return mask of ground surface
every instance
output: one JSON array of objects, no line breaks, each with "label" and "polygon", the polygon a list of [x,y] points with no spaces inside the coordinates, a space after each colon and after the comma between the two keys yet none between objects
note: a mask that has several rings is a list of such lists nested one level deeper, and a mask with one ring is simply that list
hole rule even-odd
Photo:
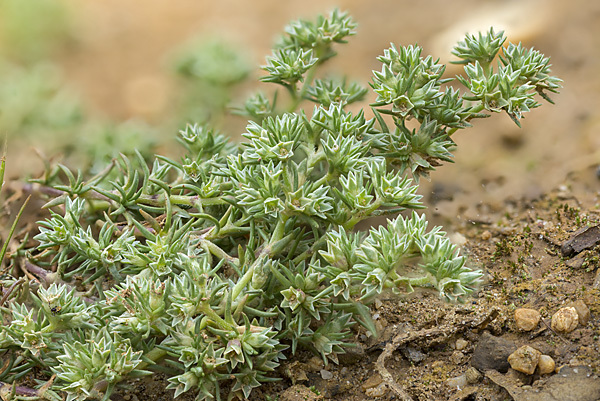
[{"label": "ground surface", "polygon": [[[462,243],[472,263],[486,272],[486,284],[464,305],[448,305],[426,291],[403,298],[383,297],[372,310],[380,332],[379,338],[368,338],[360,331],[355,334],[359,347],[336,365],[324,366],[310,355],[301,354],[281,366],[280,373],[286,380],[253,392],[253,399],[305,400],[316,399],[346,400],[403,399],[380,377],[381,365],[414,400],[539,400],[551,389],[565,400],[595,385],[586,381],[574,391],[550,381],[559,374],[541,377],[506,374],[501,377],[471,378],[466,384],[459,379],[471,366],[474,351],[488,333],[506,339],[516,346],[530,345],[551,356],[558,366],[587,366],[595,374],[600,373],[598,341],[600,334],[600,304],[597,249],[589,249],[571,258],[562,257],[559,246],[581,228],[599,223],[598,195],[600,188],[596,167],[600,160],[600,74],[600,3],[583,0],[564,1],[456,1],[450,9],[445,2],[384,1],[375,3],[356,0],[343,3],[360,24],[359,33],[329,67],[345,70],[354,78],[366,82],[372,69],[378,68],[375,59],[391,41],[400,44],[419,42],[427,52],[446,60],[447,41],[457,29],[461,33],[487,27],[494,18],[503,21],[511,40],[534,46],[552,57],[553,71],[565,81],[563,93],[555,97],[556,105],[533,111],[519,131],[510,121],[479,121],[476,128],[456,138],[459,146],[455,165],[446,166],[432,176],[432,184],[421,190],[430,203],[429,215]],[[57,59],[92,112],[120,119],[140,117],[153,124],[169,112],[169,98],[173,85],[163,73],[164,57],[174,45],[197,33],[222,35],[246,48],[256,63],[262,63],[277,32],[290,18],[309,17],[334,7],[331,1],[276,2],[140,1],[107,1],[99,2],[68,2],[77,18],[78,44]],[[591,311],[591,319],[568,334],[557,334],[541,322],[532,332],[522,332],[514,325],[514,308],[526,307],[538,310],[548,325],[552,313],[574,301],[583,301]],[[164,390],[164,378],[157,376],[115,396],[114,400],[167,400],[173,397]],[[30,145],[25,144],[9,154],[8,165],[13,178],[40,168],[29,159]],[[378,367],[376,362],[391,340],[406,340]],[[224,127],[236,135],[244,128],[243,120],[232,120]],[[145,98],[154,99],[149,104],[138,101]]]}]

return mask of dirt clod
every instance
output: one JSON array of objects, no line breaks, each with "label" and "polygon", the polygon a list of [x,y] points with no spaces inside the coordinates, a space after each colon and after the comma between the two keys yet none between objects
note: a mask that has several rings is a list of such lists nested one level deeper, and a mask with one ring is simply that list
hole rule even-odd
[{"label": "dirt clod", "polygon": [[314,401],[321,400],[324,398],[313,391],[307,387],[302,385],[295,385],[290,387],[280,394],[280,401]]},{"label": "dirt clod", "polygon": [[504,373],[506,373],[510,366],[508,359],[509,355],[513,353],[518,347],[511,341],[498,337],[493,336],[488,333],[484,333],[472,356],[471,365],[481,371],[484,371],[492,369]]},{"label": "dirt clod", "polygon": [[475,384],[479,382],[482,378],[482,374],[475,368],[471,367],[465,373],[465,377],[467,381],[468,384]]},{"label": "dirt clod", "polygon": [[366,380],[362,385],[362,389],[365,390],[379,386],[383,381],[383,380],[379,373],[375,373]]},{"label": "dirt clod", "polygon": [[469,343],[468,341],[461,338],[456,340],[455,345],[456,350],[461,351],[465,350],[469,345]]},{"label": "dirt clod", "polygon": [[401,350],[401,351],[404,357],[405,357],[412,362],[416,364],[417,364],[423,361],[426,357],[426,355],[420,350],[414,347],[407,347],[402,349]]},{"label": "dirt clod", "polygon": [[365,392],[366,395],[373,398],[379,398],[385,396],[389,391],[389,390],[385,384],[381,384],[376,387],[367,389]]},{"label": "dirt clod", "polygon": [[450,359],[450,360],[453,364],[457,365],[459,365],[463,364],[465,359],[465,355],[460,351],[455,351],[451,354]]}]

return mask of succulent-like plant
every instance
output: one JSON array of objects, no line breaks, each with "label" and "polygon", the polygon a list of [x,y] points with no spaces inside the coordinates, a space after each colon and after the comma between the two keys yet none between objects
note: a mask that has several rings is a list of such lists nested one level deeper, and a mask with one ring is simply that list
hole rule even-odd
[{"label": "succulent-like plant", "polygon": [[[477,288],[483,273],[472,268],[439,227],[429,228],[425,216],[415,211],[424,207],[417,192],[418,180],[443,163],[452,161],[453,134],[489,112],[505,111],[517,124],[523,112],[538,106],[535,96],[557,91],[560,80],[549,75],[548,60],[535,51],[512,45],[503,50],[498,68],[491,67],[504,41],[502,33],[491,32],[466,38],[454,51],[465,65],[466,77],[458,77],[469,91],[464,94],[448,85],[444,67],[431,57],[423,57],[420,46],[392,47],[381,55],[382,71],[375,71],[371,85],[376,95],[370,120],[364,111],[350,113],[345,106],[362,98],[367,90],[342,80],[314,79],[319,66],[335,54],[334,46],[354,34],[355,22],[347,14],[337,11],[314,22],[294,21],[268,60],[262,81],[283,85],[290,95],[286,105],[262,94],[252,97],[237,111],[250,117],[243,143],[235,144],[210,128],[191,124],[179,133],[186,153],[179,161],[159,155],[150,163],[138,153],[135,159],[122,156],[91,178],[61,166],[37,181],[56,196],[47,203],[52,215],[39,225],[38,246],[29,250],[26,267],[40,278],[41,286],[3,306],[4,324],[0,330],[0,347],[12,353],[12,363],[1,376],[14,381],[35,366],[47,373],[55,372],[54,390],[67,393],[68,400],[107,399],[119,381],[156,371],[167,372],[176,395],[193,390],[199,400],[245,398],[261,383],[276,379],[274,371],[281,360],[303,347],[334,363],[351,341],[356,323],[375,333],[368,306],[381,292],[407,293],[417,286],[434,287],[447,301],[462,301]],[[357,231],[357,224],[375,216],[391,216],[385,225],[365,231]],[[303,101],[315,103],[310,114],[299,108]]]}]

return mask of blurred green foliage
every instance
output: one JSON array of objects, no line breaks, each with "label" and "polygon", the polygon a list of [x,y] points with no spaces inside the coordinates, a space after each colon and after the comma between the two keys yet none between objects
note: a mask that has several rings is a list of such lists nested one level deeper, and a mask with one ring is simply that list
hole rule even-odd
[{"label": "blurred green foliage", "polygon": [[0,63],[0,131],[6,134],[10,137],[14,135],[40,136],[50,131],[62,137],[66,134],[71,134],[74,129],[82,123],[83,117],[82,105],[75,95],[67,90],[60,69],[50,63],[39,63],[29,67],[23,67],[7,63]]},{"label": "blurred green foliage", "polygon": [[18,62],[27,64],[45,59],[53,55],[58,50],[65,47],[71,37],[72,29],[68,11],[63,2],[54,0],[1,0],[0,5],[0,51],[4,57]]},{"label": "blurred green foliage", "polygon": [[175,53],[173,57],[173,69],[179,79],[178,109],[177,113],[181,121],[219,123],[223,116],[237,86],[245,80],[252,69],[247,57],[238,48],[222,39],[197,37],[182,45]]},{"label": "blurred green foliage", "polygon": [[64,163],[89,166],[91,172],[120,153],[132,154],[136,148],[145,156],[150,156],[158,144],[167,142],[168,135],[159,136],[159,132],[174,133],[189,122],[202,122],[219,126],[235,88],[247,77],[251,65],[239,49],[221,39],[196,38],[184,44],[168,57],[169,72],[175,81],[176,89],[163,118],[160,126],[152,130],[143,120],[115,121],[93,117],[79,98],[57,62],[77,37],[68,3],[52,0],[0,0],[0,131],[11,142],[17,138],[51,154],[59,152],[65,157]]}]

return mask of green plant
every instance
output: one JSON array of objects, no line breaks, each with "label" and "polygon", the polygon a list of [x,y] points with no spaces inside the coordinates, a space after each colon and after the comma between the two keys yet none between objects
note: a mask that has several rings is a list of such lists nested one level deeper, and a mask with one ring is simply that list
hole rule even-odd
[{"label": "green plant", "polygon": [[[3,261],[7,250],[8,244],[14,233],[17,226],[18,222],[22,215],[29,200],[28,197],[21,207],[18,212],[0,249],[0,271],[2,271],[1,264]],[[2,157],[0,159],[0,192],[4,185],[4,179],[6,164],[6,149],[4,149]]]},{"label": "green plant", "polygon": [[64,49],[68,43],[74,39],[72,28],[73,22],[67,8],[64,3],[48,0],[32,0],[25,3],[18,0],[3,0],[0,4],[0,54],[18,63],[26,64],[35,63],[45,59],[50,55]]},{"label": "green plant", "polygon": [[[59,401],[60,397],[50,389],[54,378],[50,378],[46,383],[42,384],[40,388],[34,390],[26,387],[17,386],[15,380],[10,386],[0,380],[0,398],[3,400],[28,400],[45,399],[55,401]],[[15,232],[19,220],[23,214],[30,199],[29,196],[21,206],[13,222],[10,227],[0,251],[0,277],[2,277],[2,293],[0,299],[0,307],[2,307],[7,299],[17,287],[23,283],[24,279],[12,279],[4,280],[7,276],[7,270],[3,265],[4,259],[6,255],[9,243]],[[6,142],[0,162],[0,192],[4,184],[4,177],[6,165],[5,157],[6,155]],[[23,338],[27,347],[36,350],[35,338],[34,337]],[[18,316],[18,306],[12,316],[17,318],[11,323],[15,323],[16,329],[22,321],[18,319],[25,316]],[[7,331],[15,328],[11,326],[8,330],[4,331],[0,334],[0,342],[6,341]],[[13,367],[5,364],[2,372],[0,376],[4,376],[5,371]],[[3,287],[8,284],[11,285],[7,288]]]},{"label": "green plant", "polygon": [[212,38],[196,38],[180,47],[173,58],[173,67],[181,83],[180,90],[174,111],[177,115],[177,121],[191,121],[214,124],[219,124],[227,105],[230,101],[237,86],[245,80],[250,71],[251,66],[242,52],[222,39]]},{"label": "green plant", "polygon": [[[367,95],[363,87],[340,80],[315,79],[319,66],[335,54],[333,46],[354,34],[355,22],[346,14],[335,10],[327,17],[291,23],[263,69],[268,73],[262,80],[284,86],[289,96],[284,106],[263,94],[254,96],[239,110],[251,118],[242,144],[231,143],[224,135],[204,126],[188,125],[178,136],[187,153],[178,161],[159,155],[149,164],[139,152],[135,158],[120,156],[91,178],[62,166],[49,169],[38,182],[51,197],[46,205],[52,216],[39,224],[38,244],[22,264],[40,279],[41,286],[14,293],[3,313],[5,323],[0,330],[0,345],[11,362],[0,374],[2,381],[15,382],[34,368],[46,375],[55,374],[54,390],[67,392],[67,401],[109,397],[119,381],[156,371],[167,372],[176,396],[194,390],[197,400],[218,399],[227,388],[228,399],[244,399],[263,382],[275,380],[274,371],[282,359],[302,346],[321,356],[325,362],[335,361],[348,345],[356,323],[375,333],[368,306],[381,292],[407,293],[415,286],[433,287],[448,301],[461,301],[476,288],[483,273],[470,268],[439,226],[429,229],[417,191],[418,179],[452,158],[453,134],[488,113],[504,111],[517,123],[522,113],[537,106],[534,95],[557,91],[559,80],[549,75],[548,60],[535,51],[512,45],[503,50],[498,67],[491,66],[505,39],[493,31],[467,39],[454,50],[465,64],[466,77],[458,77],[468,90],[467,94],[446,85],[451,79],[443,77],[445,67],[430,57],[422,58],[420,46],[391,47],[379,58],[383,69],[375,72],[371,85],[376,95],[370,120],[364,110],[354,115],[344,108]],[[373,216],[392,216],[385,225],[361,233],[355,226]],[[304,101],[315,103],[311,113],[298,109]]]},{"label": "green plant", "polygon": [[82,118],[82,108],[78,100],[68,91],[64,89],[64,82],[57,67],[48,63],[39,63],[29,67],[23,67],[0,61],[1,84],[0,89],[0,106],[2,113],[0,120],[0,129],[11,137],[17,135],[41,136],[53,131],[55,140],[64,140],[65,134],[71,133],[80,126]]}]

